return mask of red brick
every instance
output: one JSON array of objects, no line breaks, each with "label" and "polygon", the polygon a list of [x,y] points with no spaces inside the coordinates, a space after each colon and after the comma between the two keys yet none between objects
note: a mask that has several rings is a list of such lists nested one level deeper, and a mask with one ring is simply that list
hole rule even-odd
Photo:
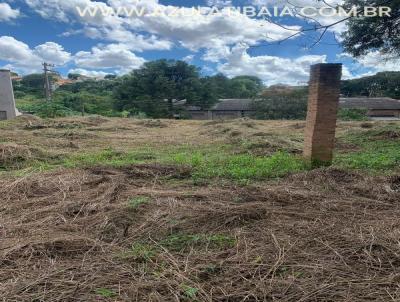
[{"label": "red brick", "polygon": [[327,165],[331,164],[333,157],[333,153],[335,142],[335,134],[340,92],[340,83],[342,71],[342,64],[317,64],[310,67],[311,71],[309,87],[309,95],[307,119],[305,135],[304,156],[313,163],[319,165]]}]

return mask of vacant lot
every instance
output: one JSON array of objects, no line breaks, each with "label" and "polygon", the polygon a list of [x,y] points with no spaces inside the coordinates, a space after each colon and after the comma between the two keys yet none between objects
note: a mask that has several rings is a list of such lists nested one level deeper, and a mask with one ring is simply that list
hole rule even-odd
[{"label": "vacant lot", "polygon": [[0,123],[0,291],[3,301],[369,301],[399,301],[400,294],[400,124],[393,122],[357,122],[339,123],[336,155],[333,167],[313,170],[301,158],[304,122],[238,120],[218,122],[114,119],[92,117],[46,120],[30,117],[22,117],[16,120]]}]

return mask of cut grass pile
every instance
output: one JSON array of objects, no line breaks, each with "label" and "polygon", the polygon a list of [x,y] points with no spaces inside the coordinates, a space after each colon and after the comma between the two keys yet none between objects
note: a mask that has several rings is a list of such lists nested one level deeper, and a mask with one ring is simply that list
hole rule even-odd
[{"label": "cut grass pile", "polygon": [[195,301],[202,302],[225,301],[396,301],[400,299],[398,224],[400,205],[399,177],[375,177],[334,169],[322,169],[295,175],[276,181],[243,186],[235,184],[191,186],[184,182],[171,183],[163,181],[165,176],[174,177],[177,181],[190,176],[173,167],[153,164],[116,168],[96,168],[61,170],[13,179],[0,179],[1,210],[0,290],[4,301],[158,301]]}]

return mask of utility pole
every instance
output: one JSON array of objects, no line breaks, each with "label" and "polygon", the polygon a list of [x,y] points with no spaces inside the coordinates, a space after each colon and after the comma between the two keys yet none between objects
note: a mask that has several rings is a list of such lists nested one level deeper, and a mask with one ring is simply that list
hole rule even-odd
[{"label": "utility pole", "polygon": [[50,73],[54,72],[50,69],[49,68],[54,66],[53,64],[49,64],[45,62],[43,64],[44,69],[45,85],[45,93],[46,99],[47,101],[51,101],[52,91],[51,85],[49,77],[49,73]]}]

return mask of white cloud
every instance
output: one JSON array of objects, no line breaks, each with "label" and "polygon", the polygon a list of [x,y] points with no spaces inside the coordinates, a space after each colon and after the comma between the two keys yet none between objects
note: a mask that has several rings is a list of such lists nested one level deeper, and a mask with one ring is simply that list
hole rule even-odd
[{"label": "white cloud", "polygon": [[9,36],[0,36],[0,60],[7,62],[7,67],[24,74],[37,72],[41,72],[43,62],[54,64],[58,67],[63,66],[69,62],[74,61],[77,67],[82,69],[96,69],[96,71],[89,71],[93,74],[108,74],[102,69],[115,71],[118,73],[126,73],[138,68],[145,62],[145,59],[139,57],[134,53],[125,44],[112,44],[94,47],[89,51],[80,51],[73,56],[60,45],[53,42],[47,42],[31,49],[28,45]]},{"label": "white cloud", "polygon": [[20,16],[20,11],[17,9],[15,9],[11,8],[9,4],[5,3],[0,3],[0,22],[7,22],[13,20],[11,19],[15,19]]},{"label": "white cloud", "polygon": [[51,63],[57,65],[63,65],[69,61],[71,60],[71,54],[65,51],[62,46],[56,43],[52,42],[47,42],[45,43],[35,47],[34,52],[34,54],[41,58],[43,61]]},{"label": "white cloud", "polygon": [[48,42],[37,46],[33,49],[23,42],[19,41],[12,37],[8,36],[0,36],[0,59],[9,63],[8,66],[22,73],[28,73],[39,72],[43,68],[41,64],[45,61],[62,66],[70,60],[70,54],[63,49],[59,44],[52,42]]},{"label": "white cloud", "polygon": [[122,74],[131,70],[139,68],[146,60],[137,56],[132,52],[123,44],[110,44],[102,47],[97,46],[92,48],[91,52],[85,51],[81,51],[76,54],[74,58],[76,65],[83,68],[106,69],[118,69]]},{"label": "white cloud", "polygon": [[186,56],[183,58],[181,59],[184,61],[188,63],[191,63],[193,60],[195,56],[196,55],[191,54],[191,55]]},{"label": "white cloud", "polygon": [[209,6],[222,7],[228,6],[232,6],[232,1],[230,0],[206,0],[206,4]]},{"label": "white cloud", "polygon": [[6,61],[29,61],[35,59],[35,57],[32,52],[28,45],[9,36],[0,36],[0,59]]},{"label": "white cloud", "polygon": [[346,53],[337,55],[338,59],[345,58],[354,60],[350,66],[352,70],[352,73],[348,72],[346,79],[359,78],[373,75],[379,72],[390,71],[400,71],[400,58],[387,55],[383,54],[378,51],[373,51],[361,57],[357,58],[352,57],[351,55]]},{"label": "white cloud", "polygon": [[[78,21],[83,28],[74,33],[83,33],[90,37],[126,44],[132,50],[137,51],[155,49],[160,50],[171,49],[174,43],[178,43],[191,50],[197,50],[201,48],[214,49],[215,45],[221,47],[242,42],[252,45],[260,41],[278,40],[288,37],[293,32],[267,21],[249,18],[244,15],[229,15],[227,9],[223,9],[220,14],[191,16],[182,15],[176,16],[165,14],[154,16],[149,15],[140,17],[132,17],[111,15],[105,16],[98,14],[94,17],[87,16],[82,18],[77,12],[76,7],[91,7],[98,6],[106,10],[111,8],[116,9],[123,7],[131,8],[134,4],[139,11],[142,7],[149,11],[172,11],[180,7],[163,5],[156,0],[137,1],[127,0],[110,0],[106,3],[87,0],[25,0],[28,5],[44,17],[56,19],[65,22]],[[186,8],[185,13],[192,13],[192,9]],[[299,26],[291,26],[293,30]],[[202,7],[207,10],[211,8]]]},{"label": "white cloud", "polygon": [[[131,27],[138,27],[142,22],[138,19],[118,16],[110,14],[106,16],[100,13],[93,16],[87,15],[83,17],[79,15],[77,7],[83,9],[87,7],[91,8],[100,7],[99,12],[108,10],[112,7],[103,2],[84,0],[25,0],[30,7],[44,18],[51,19],[55,19],[61,22],[69,23],[78,21],[82,25],[81,29],[73,31],[68,31],[63,35],[80,34],[84,34],[90,38],[124,43],[129,46],[131,50],[139,51],[155,49],[160,50],[167,50],[172,47],[172,43],[167,40],[159,38],[153,35],[145,35],[136,33],[131,30]],[[133,5],[131,0],[128,6]]]},{"label": "white cloud", "polygon": [[357,59],[356,60],[358,63],[364,67],[373,69],[375,72],[386,71],[400,71],[400,58],[396,57],[392,57],[385,55],[382,54],[378,51],[373,51],[375,52],[371,52],[364,56]]},{"label": "white cloud", "polygon": [[326,62],[326,55],[307,55],[292,59],[266,55],[253,57],[249,56],[246,46],[241,45],[233,48],[230,54],[227,58],[227,62],[218,66],[218,71],[223,73],[230,77],[242,75],[251,75],[256,76],[263,80],[268,85],[280,83],[287,84],[303,84],[308,81],[309,75],[310,65]]}]

